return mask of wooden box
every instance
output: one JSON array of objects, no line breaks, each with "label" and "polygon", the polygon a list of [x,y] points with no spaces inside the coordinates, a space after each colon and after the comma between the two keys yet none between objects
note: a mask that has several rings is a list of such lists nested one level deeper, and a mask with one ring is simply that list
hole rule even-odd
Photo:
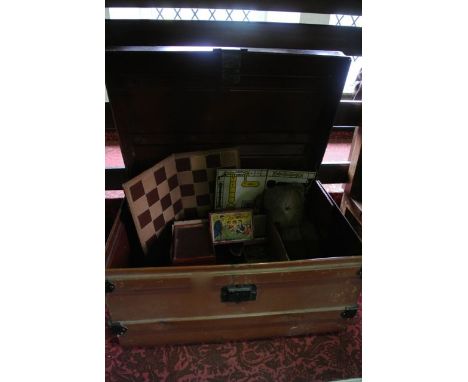
[{"label": "wooden box", "polygon": [[[240,149],[242,168],[264,168],[318,171],[327,143],[350,63],[350,59],[338,53],[257,49],[172,49],[163,46],[144,49],[106,50],[106,84],[115,124],[118,130],[129,179],[172,153],[236,146]],[[123,345],[148,345],[178,343],[211,342],[304,334],[340,330],[356,312],[361,285],[361,241],[319,181],[314,181],[307,197],[307,214],[317,229],[319,253],[307,259],[292,261],[285,256],[272,262],[216,265],[171,266],[166,256],[170,243],[170,234],[160,236],[151,257],[143,255],[127,203],[123,204],[106,243],[106,301],[111,315],[111,325]]]}]

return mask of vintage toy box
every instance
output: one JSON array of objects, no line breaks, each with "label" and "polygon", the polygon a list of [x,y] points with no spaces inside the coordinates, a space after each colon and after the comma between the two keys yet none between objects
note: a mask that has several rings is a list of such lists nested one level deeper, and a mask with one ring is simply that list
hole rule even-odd
[{"label": "vintage toy box", "polygon": [[[124,202],[106,243],[106,299],[113,329],[123,345],[148,345],[232,340],[293,335],[340,330],[355,313],[361,286],[361,240],[317,179],[351,59],[339,53],[261,49],[169,49],[162,46],[142,49],[106,49],[106,85],[127,171],[127,181],[132,179],[166,158],[183,153],[217,150],[235,147],[239,154],[239,168],[307,171],[313,174],[308,185],[302,213],[314,231],[314,248],[299,259],[293,261],[273,225],[267,224],[268,237],[278,255],[258,262],[254,260],[224,264],[175,265],[171,263],[172,220],[203,219],[209,216],[183,216],[180,208],[165,217],[164,226],[157,225],[158,235],[144,248],[137,233],[138,221],[131,214],[128,201]],[[149,212],[141,224],[161,224]],[[215,210],[207,199],[203,215]],[[210,252],[204,244],[199,252]],[[212,255],[200,253],[201,259]],[[241,223],[242,233],[247,224]]]}]

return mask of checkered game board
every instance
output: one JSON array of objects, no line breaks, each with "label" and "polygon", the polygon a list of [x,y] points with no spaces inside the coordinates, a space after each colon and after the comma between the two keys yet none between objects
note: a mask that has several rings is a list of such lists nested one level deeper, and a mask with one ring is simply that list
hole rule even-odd
[{"label": "checkered game board", "polygon": [[216,168],[240,168],[239,153],[237,149],[222,149],[218,150],[173,154],[149,169],[124,184],[123,187],[144,253],[147,253],[150,245],[156,239],[167,224],[175,220],[206,218],[209,211],[213,209],[214,201]]}]

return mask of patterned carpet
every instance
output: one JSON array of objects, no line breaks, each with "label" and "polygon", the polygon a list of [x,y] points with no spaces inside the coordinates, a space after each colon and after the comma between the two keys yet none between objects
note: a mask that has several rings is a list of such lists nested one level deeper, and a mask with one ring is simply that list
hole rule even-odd
[{"label": "patterned carpet", "polygon": [[296,382],[333,381],[361,376],[361,298],[358,313],[355,318],[351,319],[346,330],[335,334],[282,338],[265,340],[193,345],[165,346],[150,348],[122,348],[106,327],[106,382],[121,382],[140,381],[144,382],[163,381],[191,382],[195,381],[260,382],[272,381],[279,382]]}]

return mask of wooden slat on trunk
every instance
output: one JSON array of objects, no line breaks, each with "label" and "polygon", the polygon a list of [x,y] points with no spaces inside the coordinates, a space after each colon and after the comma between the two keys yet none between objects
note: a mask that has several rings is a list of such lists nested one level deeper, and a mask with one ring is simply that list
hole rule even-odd
[{"label": "wooden slat on trunk", "polygon": [[[342,100],[339,105],[335,119],[335,123],[334,130],[341,130],[346,129],[351,126],[354,127],[359,125],[361,121],[362,117],[362,101],[344,101]],[[110,130],[115,129],[115,126],[113,120],[110,103],[108,101],[105,105],[105,122],[106,130]]]}]

